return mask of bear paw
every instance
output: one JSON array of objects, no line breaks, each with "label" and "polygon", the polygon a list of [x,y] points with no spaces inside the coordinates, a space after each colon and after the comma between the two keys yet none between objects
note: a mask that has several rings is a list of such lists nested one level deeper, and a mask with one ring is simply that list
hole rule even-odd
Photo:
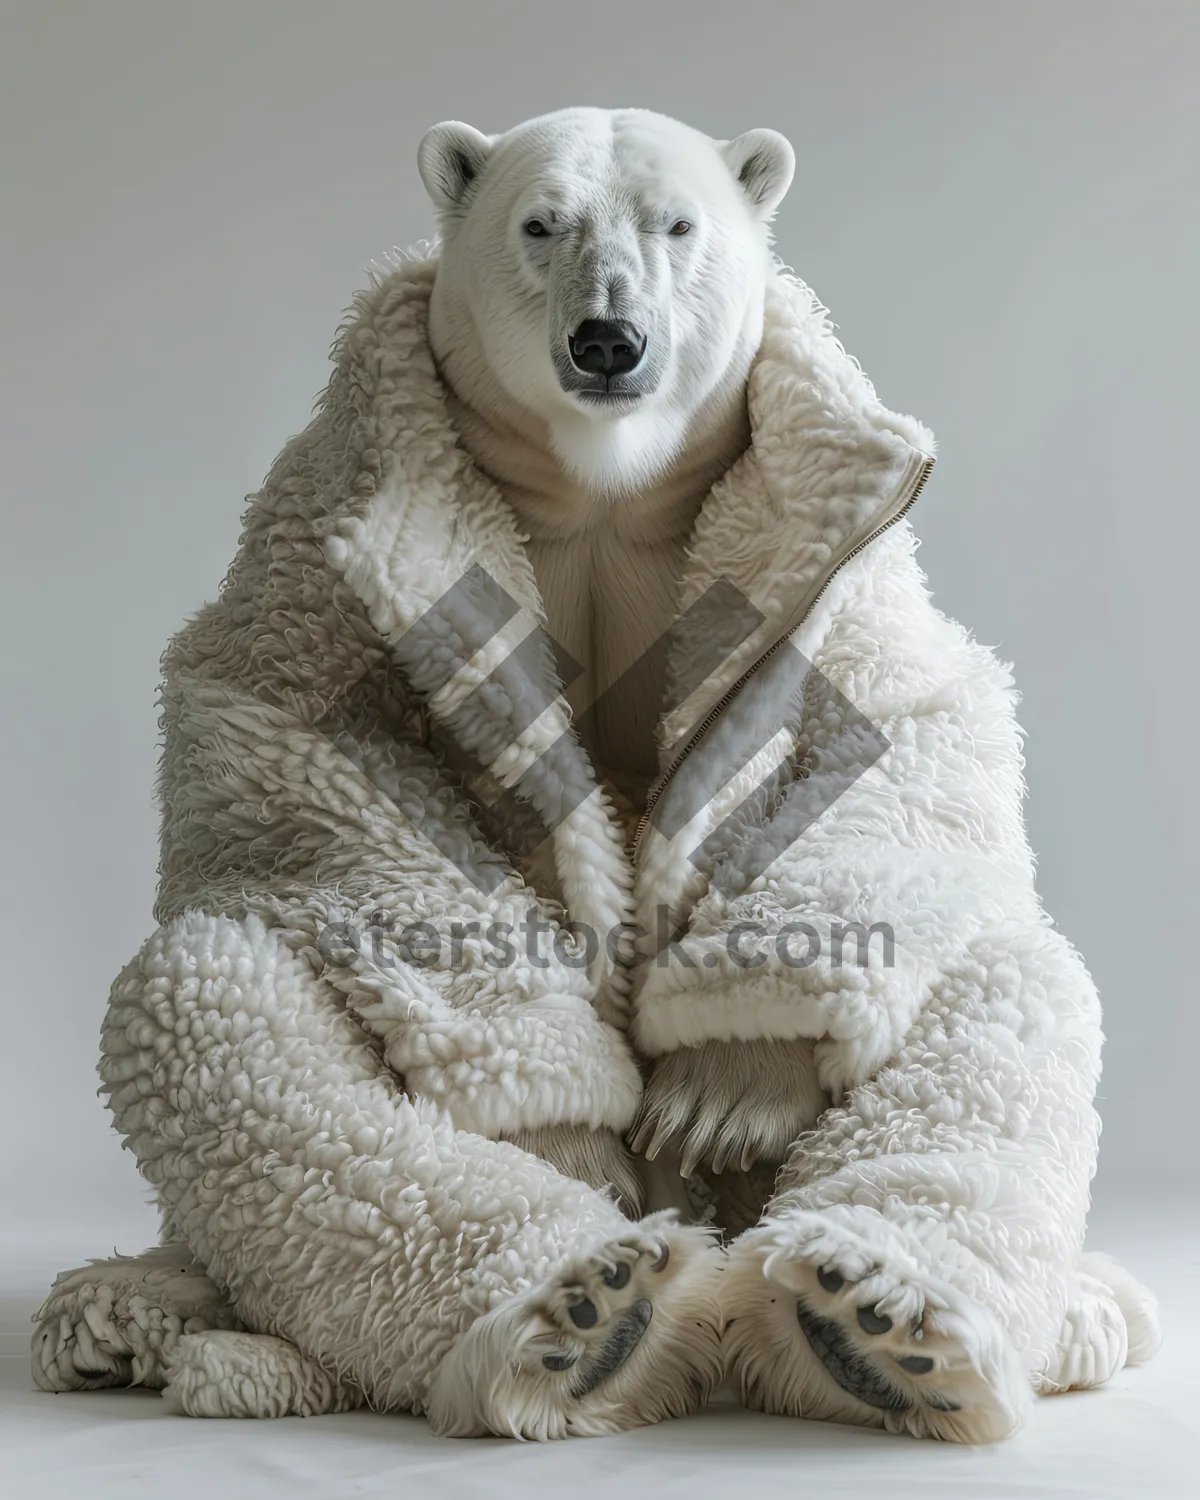
[{"label": "bear paw", "polygon": [[757,1162],[780,1163],[799,1136],[814,1125],[829,1102],[817,1079],[812,1041],[711,1042],[666,1054],[655,1063],[631,1137],[632,1149],[653,1161],[668,1147],[680,1156],[680,1174],[688,1179],[699,1166],[719,1174],[728,1169],[747,1173]]},{"label": "bear paw", "polygon": [[720,1374],[720,1316],[716,1295],[720,1255],[707,1231],[674,1223],[670,1215],[659,1214],[564,1260],[547,1281],[501,1304],[466,1330],[443,1362],[432,1386],[428,1413],[435,1430],[450,1435],[494,1434],[541,1439],[616,1432],[694,1410],[715,1386]]},{"label": "bear paw", "polygon": [[922,1262],[921,1247],[900,1225],[865,1207],[841,1207],[819,1211],[793,1211],[746,1234],[732,1247],[726,1280],[727,1358],[746,1404],[767,1411],[857,1423],[963,1442],[992,1441],[1015,1431],[1028,1407],[1032,1389],[1014,1347],[997,1319]]},{"label": "bear paw", "polygon": [[212,1329],[236,1329],[241,1326],[228,1301],[182,1244],[157,1246],[139,1256],[91,1261],[87,1266],[60,1274],[36,1319],[38,1326],[32,1338],[32,1373],[35,1383],[45,1391],[89,1390],[140,1385],[159,1390],[166,1382],[166,1362],[182,1335]]}]

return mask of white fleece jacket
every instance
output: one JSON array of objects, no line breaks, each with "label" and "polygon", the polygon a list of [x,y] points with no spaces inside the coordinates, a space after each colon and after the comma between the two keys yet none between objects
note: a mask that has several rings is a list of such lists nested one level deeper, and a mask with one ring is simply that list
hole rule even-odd
[{"label": "white fleece jacket", "polygon": [[[932,997],[977,954],[1050,945],[1054,980],[1031,1002],[1018,988],[963,1024],[1071,1051],[1054,1076],[1066,1138],[1044,1137],[1070,1185],[1066,1239],[1077,1245],[1094,1153],[1099,1017],[1088,975],[1040,911],[1021,815],[1021,760],[1009,671],[929,603],[905,515],[932,467],[932,438],[917,422],[886,412],[808,290],[780,271],[769,286],[765,337],[749,384],[753,444],[705,502],[683,586],[685,607],[726,579],[761,612],[760,627],[697,685],[683,631],[660,731],[665,772],[711,718],[656,800],[633,864],[614,809],[573,736],[547,644],[534,634],[540,600],[512,513],[458,445],[427,344],[426,317],[435,261],[402,262],[359,298],[335,348],[335,371],[314,421],[282,453],[247,513],[241,547],[219,597],[179,634],[164,657],[160,926],[114,987],[101,1069],[117,1124],[166,1207],[167,1234],[184,1239],[253,1328],[284,1334],[387,1404],[420,1405],[451,1340],[477,1314],[538,1277],[580,1236],[612,1234],[614,1208],[496,1137],[558,1123],[626,1130],[642,1089],[630,1042],[650,1057],[711,1038],[814,1037],[823,1085],[842,1097],[897,1058]],[[1002,1141],[1020,1132],[1021,1109],[964,1066],[958,1106]],[[830,924],[881,922],[894,929],[894,963],[836,964]],[[521,922],[532,906],[550,931],[536,960],[497,966],[489,925]],[[424,963],[399,951],[396,934],[419,922],[459,936]],[[585,963],[568,922],[606,934],[645,929],[636,966],[625,938]],[[903,1129],[953,1151],[954,1125],[911,1098]],[[779,930],[803,921],[819,934],[819,956],[801,968],[780,958]],[[854,1130],[842,1119],[812,1158],[836,1174]],[[752,923],[764,962],[747,968],[729,942],[737,924]],[[661,905],[681,937],[669,963],[654,953]],[[551,865],[531,854],[539,822],[551,827]],[[346,1287],[339,1315],[329,1281]]]}]

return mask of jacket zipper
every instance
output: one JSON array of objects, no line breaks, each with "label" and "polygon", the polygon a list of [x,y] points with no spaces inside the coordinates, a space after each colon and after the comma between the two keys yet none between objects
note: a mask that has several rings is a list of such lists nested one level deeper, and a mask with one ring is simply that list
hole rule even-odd
[{"label": "jacket zipper", "polygon": [[632,850],[632,863],[636,869],[642,841],[655,807],[682,763],[756,672],[800,631],[837,575],[843,567],[895,524],[904,518],[920,496],[934,467],[935,461],[931,456],[922,455],[923,461],[912,477],[907,480],[907,493],[902,488],[900,505],[868,535],[848,550],[829,571],[805,608],[799,620],[785,631],[735,682],[719,699],[705,716],[682,749],[650,787],[643,812],[635,828]]}]

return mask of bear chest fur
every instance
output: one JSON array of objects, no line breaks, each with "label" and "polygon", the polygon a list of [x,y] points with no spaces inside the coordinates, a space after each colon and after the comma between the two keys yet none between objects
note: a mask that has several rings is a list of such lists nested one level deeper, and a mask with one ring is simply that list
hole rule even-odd
[{"label": "bear chest fur", "polygon": [[608,778],[637,806],[658,771],[655,732],[663,698],[663,650],[656,649],[675,618],[679,583],[694,522],[703,496],[683,490],[591,503],[584,512],[569,504],[551,509],[515,489],[507,495],[528,538],[526,545],[543,600],[549,633],[582,671],[566,687],[580,737],[600,773]]}]

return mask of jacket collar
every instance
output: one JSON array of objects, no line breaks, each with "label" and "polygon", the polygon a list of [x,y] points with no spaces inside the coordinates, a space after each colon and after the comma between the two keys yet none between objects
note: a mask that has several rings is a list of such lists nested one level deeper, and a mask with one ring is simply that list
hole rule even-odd
[{"label": "jacket collar", "polygon": [[748,397],[752,436],[751,447],[714,488],[701,511],[681,592],[681,624],[674,656],[679,660],[696,660],[696,645],[687,638],[687,609],[721,578],[732,584],[764,616],[761,623],[700,686],[681,698],[676,685],[683,673],[669,673],[667,700],[657,734],[667,760],[696,724],[773,644],[801,621],[838,562],[893,516],[930,464],[934,449],[933,435],[914,419],[888,411],[877,399],[873,386],[833,333],[827,313],[808,287],[777,266],[767,288],[763,339],[749,380]]}]

